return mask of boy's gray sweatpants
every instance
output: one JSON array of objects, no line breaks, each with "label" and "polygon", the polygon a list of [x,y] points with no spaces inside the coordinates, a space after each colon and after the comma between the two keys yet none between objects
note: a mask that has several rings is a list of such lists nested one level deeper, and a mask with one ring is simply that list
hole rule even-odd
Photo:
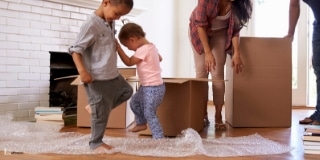
[{"label": "boy's gray sweatpants", "polygon": [[109,115],[112,109],[113,109],[117,106],[126,101],[131,97],[133,93],[133,89],[123,77],[120,75],[116,78],[111,80],[97,81],[93,81],[92,83],[84,85],[88,96],[88,101],[91,107],[92,112],[91,115],[91,138],[89,142],[89,145],[92,150],[98,147],[103,144],[102,138],[103,139]]}]

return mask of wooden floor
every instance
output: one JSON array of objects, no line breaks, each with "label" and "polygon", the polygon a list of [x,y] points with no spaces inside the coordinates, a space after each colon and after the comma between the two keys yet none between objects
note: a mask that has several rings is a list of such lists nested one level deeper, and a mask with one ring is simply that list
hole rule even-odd
[{"label": "wooden floor", "polygon": [[[303,133],[304,126],[298,124],[298,120],[303,118],[307,116],[314,111],[311,109],[293,109],[292,120],[292,128],[233,128],[229,126],[227,132],[215,132],[212,124],[204,129],[200,134],[203,138],[210,137],[227,137],[246,136],[252,134],[257,133],[264,137],[284,144],[289,145],[294,148],[291,152],[283,154],[272,155],[256,156],[237,157],[221,158],[215,158],[203,156],[196,156],[176,158],[143,157],[129,155],[119,154],[115,154],[107,155],[109,154],[91,155],[71,155],[49,154],[24,154],[4,155],[2,150],[0,153],[0,159],[3,160],[71,160],[137,160],[146,160],[153,159],[151,160],[164,159],[199,160],[219,159],[226,160],[232,159],[233,160],[251,160],[255,159],[264,160],[300,160],[307,159],[313,160],[320,159],[320,155],[304,155],[301,137]],[[120,137],[138,137],[137,134],[130,133],[125,130],[127,129],[108,129],[105,134],[109,136]],[[61,130],[61,132],[77,132],[81,133],[90,134],[90,130],[88,128],[66,127]],[[213,107],[209,107],[209,118],[212,123],[214,120],[212,116],[214,111]]]}]

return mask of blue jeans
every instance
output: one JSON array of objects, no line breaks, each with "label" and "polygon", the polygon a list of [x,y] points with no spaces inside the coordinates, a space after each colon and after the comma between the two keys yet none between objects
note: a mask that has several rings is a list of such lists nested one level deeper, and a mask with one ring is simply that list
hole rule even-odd
[{"label": "blue jeans", "polygon": [[317,98],[316,111],[309,117],[313,120],[320,121],[320,29],[318,26],[314,26],[312,41],[312,49],[313,53],[312,58],[312,63],[314,71],[316,78],[317,94]]},{"label": "blue jeans", "polygon": [[130,106],[135,116],[135,120],[137,125],[142,124],[148,124],[152,133],[152,137],[155,139],[159,139],[164,137],[163,130],[156,114],[157,110],[163,99],[165,94],[165,84],[161,84],[163,85],[155,86],[140,86],[138,90],[132,97],[130,102]]}]

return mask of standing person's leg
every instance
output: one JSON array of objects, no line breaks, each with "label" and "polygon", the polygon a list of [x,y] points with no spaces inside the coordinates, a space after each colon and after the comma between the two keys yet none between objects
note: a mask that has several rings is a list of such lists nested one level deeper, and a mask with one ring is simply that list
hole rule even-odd
[{"label": "standing person's leg", "polygon": [[[206,71],[205,66],[205,57],[204,53],[202,54],[198,54],[193,48],[194,59],[196,75],[196,78],[208,78],[209,73]],[[207,105],[208,101],[208,97],[206,96],[207,97],[203,97],[203,99],[205,106],[200,106],[198,107],[204,108],[204,125],[207,126],[210,124],[209,119],[208,121]],[[208,95],[208,84],[204,89],[203,92],[206,94],[204,95]]]},{"label": "standing person's leg", "polygon": [[314,27],[312,43],[313,50],[312,63],[314,70],[315,75],[316,77],[317,95],[317,99],[316,110],[310,117],[313,121],[312,125],[313,124],[316,125],[320,125],[320,29],[317,29],[317,27]]},{"label": "standing person's leg", "polygon": [[[196,51],[193,47],[193,46],[191,42],[192,51],[193,49],[194,60],[195,66],[196,78],[208,78],[209,73],[206,71],[205,66],[205,57],[204,53],[200,54],[196,52]],[[204,113],[204,126],[208,126],[210,123],[208,117],[207,106],[208,100],[208,96],[204,97],[203,96],[203,101],[205,105],[206,106],[198,106],[202,109],[203,107]],[[204,95],[208,95],[208,84],[204,89],[203,92],[206,94]],[[190,27],[188,32],[189,40],[191,39],[190,34]]]},{"label": "standing person's leg", "polygon": [[101,146],[107,149],[111,149],[112,147],[108,145],[107,145],[102,141],[105,131],[109,115],[112,109],[113,103],[113,101],[115,97],[115,95],[113,91],[117,88],[113,86],[112,80],[108,81],[95,81],[89,84],[85,84],[86,92],[87,90],[88,100],[91,107],[91,139],[90,137],[89,145],[91,149],[95,149]]},{"label": "standing person's leg", "polygon": [[155,139],[159,139],[164,138],[163,130],[160,123],[156,113],[157,111],[157,109],[160,105],[162,101],[165,94],[165,86],[163,83],[162,85],[156,86],[151,86],[143,87],[143,94],[144,92],[143,100],[144,116],[147,120],[149,126],[152,133],[152,137]]},{"label": "standing person's leg", "polygon": [[210,45],[212,49],[212,52],[215,58],[216,62],[215,71],[214,69],[211,73],[213,82],[212,83],[213,96],[213,100],[215,108],[215,129],[218,130],[226,130],[226,126],[223,121],[222,118],[222,108],[224,104],[225,87],[224,76],[224,69],[226,61],[225,45],[226,41],[226,29],[222,29],[224,30],[215,31],[210,38]]},{"label": "standing person's leg", "polygon": [[131,129],[129,129],[129,131],[134,132],[136,132],[147,129],[147,121],[144,116],[143,99],[143,94],[144,94],[142,90],[142,86],[140,86],[138,90],[132,97],[130,103],[130,107],[133,112],[135,116],[135,121],[136,125]]}]

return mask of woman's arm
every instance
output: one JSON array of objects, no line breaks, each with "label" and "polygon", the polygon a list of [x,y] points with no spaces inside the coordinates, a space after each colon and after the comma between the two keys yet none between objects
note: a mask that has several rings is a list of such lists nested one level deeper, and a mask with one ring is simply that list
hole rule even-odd
[{"label": "woman's arm", "polygon": [[293,38],[295,31],[295,30],[298,20],[300,13],[300,0],[290,0],[289,13],[289,27],[288,32],[286,37],[289,38]]},{"label": "woman's arm", "polygon": [[205,59],[205,67],[208,73],[209,71],[210,73],[211,69],[215,70],[215,68],[216,64],[215,59],[211,51],[211,49],[209,43],[208,36],[206,32],[206,28],[204,27],[197,27],[198,32],[201,43],[204,49]]},{"label": "woman's arm", "polygon": [[242,72],[243,67],[241,59],[239,46],[240,40],[239,34],[235,35],[232,39],[233,50],[232,61],[232,66],[234,70],[235,70],[237,74],[238,73]]}]

